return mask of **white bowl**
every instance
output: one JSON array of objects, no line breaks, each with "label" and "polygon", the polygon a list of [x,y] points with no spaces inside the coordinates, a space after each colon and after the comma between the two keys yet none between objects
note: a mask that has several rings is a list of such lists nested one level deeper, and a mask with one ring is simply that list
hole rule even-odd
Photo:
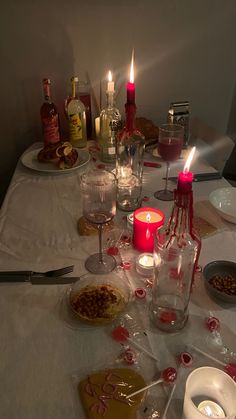
[{"label": "white bowl", "polygon": [[209,195],[209,199],[214,208],[217,210],[221,217],[228,221],[232,223],[236,223],[236,188],[232,187],[228,187],[224,188],[218,189],[214,191]]}]

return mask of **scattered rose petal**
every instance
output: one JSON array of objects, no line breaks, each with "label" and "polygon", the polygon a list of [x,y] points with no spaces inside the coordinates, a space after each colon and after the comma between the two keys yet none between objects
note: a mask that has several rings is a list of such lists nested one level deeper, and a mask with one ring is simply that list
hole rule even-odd
[{"label": "scattered rose petal", "polygon": [[230,375],[232,379],[236,382],[236,364],[234,363],[230,363],[228,364],[224,367],[224,371],[229,375]]},{"label": "scattered rose petal", "polygon": [[168,310],[164,310],[166,311],[162,311],[160,315],[160,321],[164,323],[170,323],[176,320],[177,318],[176,313],[174,311]]},{"label": "scattered rose petal", "polygon": [[193,362],[193,358],[191,354],[188,352],[182,352],[179,356],[179,360],[182,366],[186,367],[190,367],[191,366]]},{"label": "scattered rose petal", "polygon": [[128,330],[124,327],[120,325],[114,329],[113,328],[112,334],[112,338],[117,341],[120,342],[125,342],[129,336],[129,334]]},{"label": "scattered rose petal", "polygon": [[146,291],[145,289],[140,287],[141,288],[136,288],[135,291],[135,296],[140,299],[144,299],[146,296]]},{"label": "scattered rose petal", "polygon": [[171,383],[175,381],[177,376],[177,372],[175,368],[171,367],[169,367],[167,368],[162,371],[162,377],[165,383]]},{"label": "scattered rose petal", "polygon": [[119,249],[115,246],[110,246],[112,247],[109,247],[106,251],[107,254],[111,256],[115,256],[119,253]]},{"label": "scattered rose petal", "polygon": [[212,316],[206,319],[206,325],[208,329],[212,332],[218,330],[219,330],[220,326],[220,322],[218,318]]}]

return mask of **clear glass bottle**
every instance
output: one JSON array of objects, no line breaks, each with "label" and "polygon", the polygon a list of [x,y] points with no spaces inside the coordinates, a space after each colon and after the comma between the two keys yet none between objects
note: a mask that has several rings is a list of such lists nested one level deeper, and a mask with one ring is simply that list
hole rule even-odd
[{"label": "clear glass bottle", "polygon": [[92,119],[91,102],[90,85],[88,82],[80,81],[79,82],[79,98],[84,105],[85,106],[86,118],[86,123],[87,139],[91,139],[92,137]]},{"label": "clear glass bottle", "polygon": [[135,124],[136,106],[134,102],[127,101],[125,106],[126,110],[126,123],[124,128],[117,134],[116,153],[116,166],[117,188],[117,204],[120,209],[126,211],[133,211],[141,206],[142,179],[143,177],[143,159],[145,147],[145,137],[136,129]]},{"label": "clear glass bottle", "polygon": [[154,259],[155,271],[151,309],[151,316],[156,327],[164,331],[171,332],[175,332],[183,328],[188,318],[188,306],[193,283],[194,275],[198,261],[201,247],[201,242],[193,227],[193,203],[192,190],[182,190],[178,184],[178,188],[174,192],[175,198],[171,216],[166,227],[157,230],[154,251]]},{"label": "clear glass bottle", "polygon": [[107,107],[101,111],[100,118],[100,129],[99,142],[101,153],[101,161],[108,163],[112,163],[116,161],[116,136],[121,127],[121,115],[118,109],[114,105],[114,95],[115,91],[107,91]]},{"label": "clear glass bottle", "polygon": [[44,144],[46,145],[56,143],[60,141],[60,136],[59,117],[56,106],[51,100],[50,87],[51,82],[49,78],[44,78],[43,81],[44,98],[45,100],[41,107],[40,112]]},{"label": "clear glass bottle", "polygon": [[86,147],[87,143],[86,121],[86,117],[85,106],[78,97],[77,90],[78,77],[72,77],[71,79],[72,93],[71,97],[67,100],[65,105],[66,113],[68,118],[69,126],[69,139],[72,145],[79,148]]}]

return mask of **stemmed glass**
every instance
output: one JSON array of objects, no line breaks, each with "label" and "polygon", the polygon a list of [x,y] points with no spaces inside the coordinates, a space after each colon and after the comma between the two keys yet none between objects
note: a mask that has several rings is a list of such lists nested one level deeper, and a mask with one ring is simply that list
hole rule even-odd
[{"label": "stemmed glass", "polygon": [[99,238],[99,252],[88,257],[85,262],[85,266],[87,270],[93,273],[102,274],[110,272],[116,267],[116,262],[115,258],[102,252],[102,230],[104,224],[112,220],[116,212],[116,191],[117,193],[116,179],[114,174],[105,170],[93,169],[81,176],[81,188],[82,196],[83,214],[86,219],[97,226]]},{"label": "stemmed glass", "polygon": [[166,163],[166,172],[165,185],[164,189],[156,191],[154,194],[154,197],[160,200],[167,201],[173,200],[173,191],[168,190],[167,185],[168,187],[168,182],[170,166],[170,162],[177,160],[180,156],[183,145],[184,137],[184,127],[180,125],[174,124],[164,124],[159,127],[158,148],[158,152],[160,156]]}]

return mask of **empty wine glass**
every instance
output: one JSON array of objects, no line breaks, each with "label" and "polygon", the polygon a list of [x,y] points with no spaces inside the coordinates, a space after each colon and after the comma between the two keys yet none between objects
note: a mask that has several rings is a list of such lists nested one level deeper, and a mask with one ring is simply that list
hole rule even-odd
[{"label": "empty wine glass", "polygon": [[99,238],[99,252],[88,257],[85,262],[85,266],[87,270],[93,273],[102,274],[110,272],[116,267],[116,262],[115,258],[102,252],[102,229],[104,224],[112,220],[116,212],[116,179],[114,174],[105,170],[93,169],[92,170],[82,175],[81,180],[82,203],[83,207],[83,214],[86,219],[97,226]]},{"label": "empty wine glass", "polygon": [[158,148],[158,152],[160,156],[166,163],[166,172],[165,185],[164,189],[155,192],[154,197],[160,200],[166,201],[173,200],[173,191],[168,190],[167,185],[168,187],[168,182],[170,166],[170,162],[177,160],[180,156],[183,145],[184,137],[184,127],[180,125],[174,124],[164,124],[159,127]]}]

